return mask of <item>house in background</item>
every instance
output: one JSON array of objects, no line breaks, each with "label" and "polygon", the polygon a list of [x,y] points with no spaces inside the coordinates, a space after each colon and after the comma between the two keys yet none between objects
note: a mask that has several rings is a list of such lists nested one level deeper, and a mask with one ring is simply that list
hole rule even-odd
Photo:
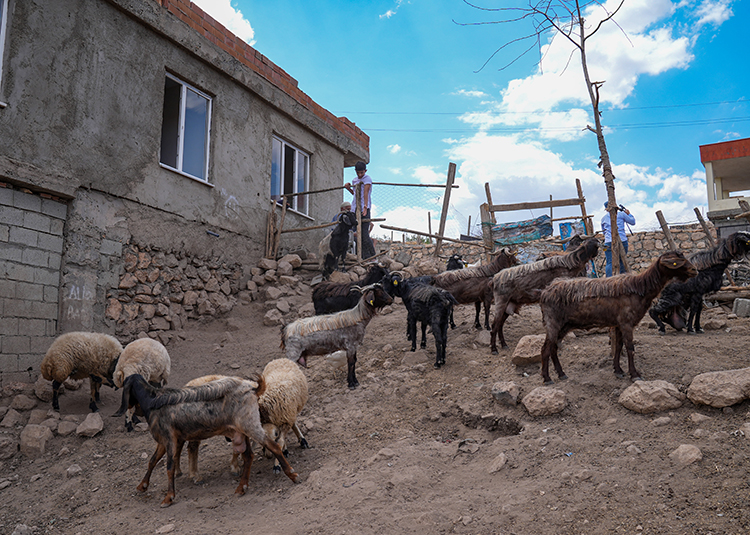
[{"label": "house in background", "polygon": [[708,203],[708,217],[716,226],[721,238],[740,230],[748,230],[748,224],[747,220],[733,218],[744,211],[739,206],[740,199],[750,203],[750,138],[735,140],[699,146],[701,161],[705,167]]},{"label": "house in background", "polygon": [[[0,363],[0,370],[6,377],[36,367],[55,336],[75,329],[115,333],[117,323],[105,314],[106,300],[119,285],[127,249],[135,244],[142,250],[178,252],[182,259],[216,259],[251,270],[263,254],[268,213],[279,195],[341,186],[344,168],[369,159],[369,137],[345,118],[337,118],[301,91],[292,77],[187,0],[0,0]],[[341,191],[295,198],[285,220],[285,227],[305,227],[329,221],[341,202]],[[290,249],[319,242],[325,231],[291,233],[282,245]]]}]

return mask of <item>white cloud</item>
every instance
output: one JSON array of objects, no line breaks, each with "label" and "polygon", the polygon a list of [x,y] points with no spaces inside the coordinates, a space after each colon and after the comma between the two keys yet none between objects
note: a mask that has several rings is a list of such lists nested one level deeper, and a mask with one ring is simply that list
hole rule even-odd
[{"label": "white cloud", "polygon": [[389,19],[395,15],[400,7],[403,1],[404,0],[396,0],[394,9],[389,9],[386,13],[379,15],[380,20],[381,19]]},{"label": "white cloud", "polygon": [[717,26],[729,19],[733,14],[731,7],[731,0],[720,0],[716,1],[712,0],[706,0],[698,6],[696,13],[698,19],[697,24],[699,27],[707,24],[711,24]]},{"label": "white cloud", "polygon": [[478,90],[466,90],[462,89],[451,94],[455,95],[476,98],[486,98],[490,95],[482,91]]},{"label": "white cloud", "polygon": [[230,31],[238,37],[252,46],[255,44],[254,35],[254,30],[241,11],[232,7],[230,0],[194,0],[196,4],[213,18],[225,26]]},{"label": "white cloud", "polygon": [[397,144],[391,144],[393,145],[389,145],[386,147],[388,151],[392,154],[396,154],[401,151],[401,146]]},{"label": "white cloud", "polygon": [[444,184],[446,180],[446,177],[443,171],[439,171],[435,168],[431,166],[418,166],[412,171],[412,176],[417,179],[420,184]]}]

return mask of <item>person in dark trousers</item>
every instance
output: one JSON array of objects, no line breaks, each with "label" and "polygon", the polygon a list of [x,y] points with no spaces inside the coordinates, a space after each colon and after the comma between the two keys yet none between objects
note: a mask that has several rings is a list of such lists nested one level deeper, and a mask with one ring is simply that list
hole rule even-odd
[{"label": "person in dark trousers", "polygon": [[[363,222],[360,227],[362,248],[362,258],[367,259],[376,255],[373,242],[369,235],[370,229],[370,223],[363,220],[371,218],[371,203],[372,181],[371,177],[367,173],[366,163],[362,161],[358,161],[355,165],[356,178],[351,183],[347,182],[344,186],[348,191],[354,195],[352,211],[356,212],[357,206],[361,210]],[[357,198],[356,189],[357,185],[361,185],[361,191],[360,198]]]},{"label": "person in dark trousers", "polygon": [[[604,246],[606,262],[605,271],[606,277],[611,277],[613,272],[612,265],[612,244],[610,215],[607,211],[601,221],[601,225],[604,236]],[[624,227],[626,222],[629,225],[635,225],[636,221],[634,217],[624,206],[620,205],[617,214],[617,229],[626,255],[628,251],[628,239]],[[625,273],[625,267],[621,258],[620,261],[620,273]],[[608,201],[604,203],[605,211],[608,207]]]}]

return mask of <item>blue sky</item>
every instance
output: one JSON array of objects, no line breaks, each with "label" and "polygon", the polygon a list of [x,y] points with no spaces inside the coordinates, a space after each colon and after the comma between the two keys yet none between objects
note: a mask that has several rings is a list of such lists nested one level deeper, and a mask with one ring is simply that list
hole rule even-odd
[{"label": "blue sky", "polygon": [[[480,204],[485,201],[484,183],[489,181],[494,204],[576,197],[575,179],[579,177],[598,230],[606,195],[595,136],[583,129],[591,122],[591,108],[581,72],[580,60],[563,38],[544,43],[544,60],[534,51],[502,70],[529,45],[510,46],[489,59],[502,44],[532,31],[528,23],[469,25],[456,24],[492,21],[494,14],[476,10],[460,0],[299,1],[199,0],[197,4],[293,76],[305,93],[336,115],[349,117],[371,137],[369,173],[376,182],[444,183],[449,161],[458,165],[448,236],[465,230],[468,216],[477,222]],[[595,80],[604,80],[600,105],[608,149],[614,167],[617,201],[627,206],[638,220],[633,231],[658,229],[655,212],[660,209],[670,223],[695,222],[694,206],[706,212],[705,173],[698,154],[700,145],[750,136],[750,64],[743,51],[749,45],[742,22],[750,19],[750,2],[723,0],[627,0],[616,18],[618,25],[606,24],[588,44],[589,67]],[[435,230],[440,206],[415,206],[413,200],[376,189],[373,193],[373,215],[387,218],[390,225],[426,230],[426,210],[431,210]],[[549,212],[539,210],[498,214],[499,221],[527,219]],[[484,8],[527,4],[485,0]],[[555,209],[555,217],[577,214],[578,209]],[[352,180],[354,169],[346,169],[342,180]]]}]

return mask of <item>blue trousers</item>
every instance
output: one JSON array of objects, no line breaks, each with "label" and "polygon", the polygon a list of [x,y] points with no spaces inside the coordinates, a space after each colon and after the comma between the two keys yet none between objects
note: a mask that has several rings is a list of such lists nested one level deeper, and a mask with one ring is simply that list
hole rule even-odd
[{"label": "blue trousers", "polygon": [[[611,277],[613,269],[612,268],[612,250],[611,243],[604,243],[605,257],[606,258],[605,275],[607,277]],[[620,261],[620,273],[625,273],[625,266],[621,258]],[[627,254],[628,250],[628,240],[622,242],[625,253]]]}]

